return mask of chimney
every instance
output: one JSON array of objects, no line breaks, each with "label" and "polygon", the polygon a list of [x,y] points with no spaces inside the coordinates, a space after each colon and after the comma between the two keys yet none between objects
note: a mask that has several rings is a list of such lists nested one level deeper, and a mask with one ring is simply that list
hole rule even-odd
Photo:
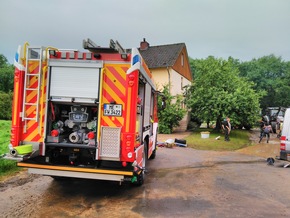
[{"label": "chimney", "polygon": [[144,37],[142,42],[140,42],[140,50],[147,50],[149,48],[149,44]]}]

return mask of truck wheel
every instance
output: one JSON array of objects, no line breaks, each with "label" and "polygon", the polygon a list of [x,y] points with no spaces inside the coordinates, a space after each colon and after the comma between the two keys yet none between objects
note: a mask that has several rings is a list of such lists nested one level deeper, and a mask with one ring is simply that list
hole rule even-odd
[{"label": "truck wheel", "polygon": [[156,155],[156,148],[155,148],[150,157],[150,159],[155,159]]},{"label": "truck wheel", "polygon": [[137,180],[136,184],[137,186],[141,186],[144,182],[144,172],[142,172],[137,176]]},{"label": "truck wheel", "polygon": [[70,179],[68,177],[56,176],[50,176],[56,181],[65,181]]},{"label": "truck wheel", "polygon": [[144,141],[144,146],[143,155],[142,159],[143,157],[142,168],[143,170],[141,172],[137,177],[136,185],[141,186],[144,182],[145,176],[145,172],[147,160],[148,153],[147,152],[147,143],[148,142]]}]

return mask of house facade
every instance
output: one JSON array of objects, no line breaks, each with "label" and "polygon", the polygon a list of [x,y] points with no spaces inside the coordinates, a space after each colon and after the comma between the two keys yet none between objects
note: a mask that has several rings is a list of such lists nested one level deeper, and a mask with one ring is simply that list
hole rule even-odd
[{"label": "house facade", "polygon": [[[184,87],[191,84],[192,80],[192,74],[189,63],[189,60],[185,43],[170,44],[166,45],[152,46],[144,39],[140,44],[139,50],[141,54],[152,73],[155,82],[158,89],[161,90],[164,85],[169,85],[169,91],[172,96],[182,95],[184,91]],[[190,118],[188,112],[180,122],[180,126],[175,129],[175,131],[186,131],[188,123]],[[182,104],[181,107],[185,107]]]}]

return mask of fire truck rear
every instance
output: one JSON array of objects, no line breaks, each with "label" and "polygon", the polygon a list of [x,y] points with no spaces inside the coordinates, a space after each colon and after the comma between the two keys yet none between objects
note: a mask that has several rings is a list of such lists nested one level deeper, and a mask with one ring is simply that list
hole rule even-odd
[{"label": "fire truck rear", "polygon": [[12,125],[10,146],[10,154],[5,158],[18,160],[17,166],[28,168],[28,172],[38,174],[53,176],[54,178],[69,177],[107,180],[123,182],[128,181],[141,185],[144,179],[147,160],[155,158],[156,152],[157,130],[158,123],[157,114],[157,92],[150,72],[139,52],[136,48],[129,50],[123,49],[117,41],[111,40],[109,47],[99,47],[89,39],[83,41],[84,52],[69,50],[61,50],[51,47],[39,47],[31,46],[27,43],[19,47],[15,60],[14,96],[13,100]]}]

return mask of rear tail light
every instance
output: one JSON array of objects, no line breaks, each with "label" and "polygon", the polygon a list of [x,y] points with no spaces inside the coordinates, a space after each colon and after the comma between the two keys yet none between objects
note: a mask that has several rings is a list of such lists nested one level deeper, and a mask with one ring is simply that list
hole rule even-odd
[{"label": "rear tail light", "polygon": [[286,146],[285,139],[286,141],[286,136],[281,136],[280,139],[280,150],[286,150]]},{"label": "rear tail light", "polygon": [[134,84],[135,76],[133,75],[129,75],[129,86],[133,86]]}]

